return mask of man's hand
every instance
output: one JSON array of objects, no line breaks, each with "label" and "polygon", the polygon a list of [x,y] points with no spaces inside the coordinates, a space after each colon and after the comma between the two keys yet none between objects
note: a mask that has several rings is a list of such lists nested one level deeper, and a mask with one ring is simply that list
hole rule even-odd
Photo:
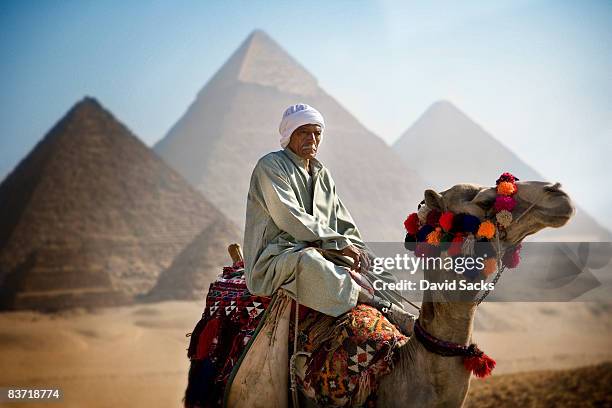
[{"label": "man's hand", "polygon": [[351,269],[358,272],[363,273],[369,270],[370,266],[370,261],[368,256],[366,252],[357,247],[353,245],[349,245],[341,251],[341,255],[349,257],[353,260],[353,265]]}]

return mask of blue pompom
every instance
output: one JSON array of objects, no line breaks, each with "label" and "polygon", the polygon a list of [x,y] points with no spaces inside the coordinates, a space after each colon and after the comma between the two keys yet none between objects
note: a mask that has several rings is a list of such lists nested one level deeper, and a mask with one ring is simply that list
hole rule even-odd
[{"label": "blue pompom", "polygon": [[466,232],[471,232],[474,234],[476,233],[480,224],[480,221],[478,217],[469,214],[465,214],[462,221],[463,225],[463,231]]}]

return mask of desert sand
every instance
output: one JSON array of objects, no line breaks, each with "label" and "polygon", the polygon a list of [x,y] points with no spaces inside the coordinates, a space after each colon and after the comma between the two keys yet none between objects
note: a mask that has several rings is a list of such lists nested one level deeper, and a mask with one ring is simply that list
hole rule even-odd
[{"label": "desert sand", "polygon": [[612,394],[609,387],[612,382],[612,363],[607,362],[593,366],[553,371],[547,370],[524,373],[510,374],[492,377],[485,380],[472,383],[468,397],[467,407],[489,408],[510,407],[608,407],[612,406]]},{"label": "desert sand", "polygon": [[[0,314],[0,386],[60,387],[64,393],[63,403],[52,406],[73,407],[180,407],[188,370],[186,351],[189,339],[185,337],[199,319],[204,303],[200,301],[173,301],[91,310],[78,309],[54,314],[30,312],[9,312]],[[504,381],[507,388],[524,376],[515,374],[508,376],[502,374],[530,371],[567,369],[612,361],[612,309],[609,305],[590,303],[489,303],[483,305],[476,316],[474,339],[484,351],[497,360],[498,364],[491,381]],[[473,379],[471,398],[476,398],[474,392],[487,391],[483,380]],[[5,405],[9,407],[33,407],[42,405],[19,402]]]}]

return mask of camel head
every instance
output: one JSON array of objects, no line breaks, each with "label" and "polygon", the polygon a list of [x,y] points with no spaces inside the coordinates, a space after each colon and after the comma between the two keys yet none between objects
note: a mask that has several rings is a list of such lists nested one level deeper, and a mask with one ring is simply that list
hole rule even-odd
[{"label": "camel head", "polygon": [[[513,220],[509,227],[501,235],[502,245],[511,246],[520,243],[526,236],[534,234],[546,227],[558,228],[566,224],[573,215],[575,210],[568,195],[560,189],[560,184],[537,181],[516,181],[517,191],[514,197],[517,203],[513,211]],[[495,187],[487,187],[474,184],[465,183],[459,184],[439,193],[430,189],[426,190],[424,194],[424,200],[427,207],[441,211],[450,211],[456,214],[463,213],[474,215],[480,219],[494,219],[495,210],[494,205],[497,193]],[[473,298],[479,291],[469,292],[454,292],[446,293],[442,291],[432,296],[428,293],[425,300],[449,302],[456,302],[460,299]],[[426,276],[430,281],[440,282],[446,280],[461,280],[466,278],[449,271],[426,272]],[[456,308],[455,313],[464,314]]]},{"label": "camel head", "polygon": [[[505,243],[509,245],[519,244],[526,236],[534,234],[546,227],[558,228],[566,224],[575,213],[575,209],[568,195],[561,188],[561,184],[538,181],[516,181],[517,192],[514,197],[517,203],[516,208],[512,211],[514,220],[502,236]],[[494,213],[493,205],[496,197],[496,188],[466,183],[456,185],[440,193],[430,189],[426,190],[424,195],[426,205],[430,208],[435,208],[441,211],[451,211],[455,213],[466,213],[476,216],[481,219],[492,217]]]}]

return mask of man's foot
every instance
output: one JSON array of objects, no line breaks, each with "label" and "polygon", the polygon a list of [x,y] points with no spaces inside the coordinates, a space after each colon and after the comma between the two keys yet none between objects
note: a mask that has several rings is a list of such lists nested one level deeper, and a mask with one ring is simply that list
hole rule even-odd
[{"label": "man's foot", "polygon": [[415,322],[417,317],[414,315],[400,308],[396,304],[392,304],[388,311],[385,315],[389,321],[393,324],[405,335],[409,337],[412,336]]}]

